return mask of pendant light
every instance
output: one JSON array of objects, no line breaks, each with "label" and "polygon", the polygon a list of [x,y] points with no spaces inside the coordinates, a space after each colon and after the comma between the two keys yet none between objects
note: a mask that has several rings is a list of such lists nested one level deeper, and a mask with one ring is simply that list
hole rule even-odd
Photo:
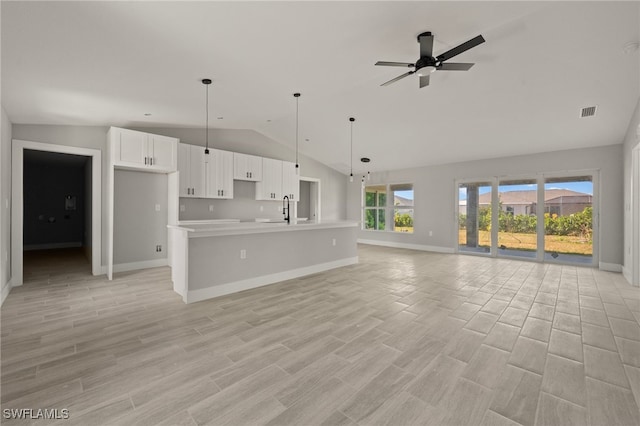
[{"label": "pendant light", "polygon": [[212,80],[210,79],[203,79],[202,82],[205,85],[206,89],[206,141],[205,154],[209,155],[208,140],[208,132],[209,128],[208,124],[209,112],[209,99],[208,101],[209,86],[212,82]]},{"label": "pendant light", "polygon": [[353,124],[355,120],[355,118],[351,117],[349,118],[351,129],[350,128],[351,134],[351,138],[350,146],[351,150],[350,157],[350,174],[349,181],[353,183]]},{"label": "pendant light", "polygon": [[295,97],[296,101],[296,135],[295,139],[296,143],[296,156],[295,161],[296,159],[295,169],[296,175],[299,175],[298,149],[298,141],[299,119],[299,112],[298,105],[299,97],[302,95],[299,93],[294,93],[293,96]]}]

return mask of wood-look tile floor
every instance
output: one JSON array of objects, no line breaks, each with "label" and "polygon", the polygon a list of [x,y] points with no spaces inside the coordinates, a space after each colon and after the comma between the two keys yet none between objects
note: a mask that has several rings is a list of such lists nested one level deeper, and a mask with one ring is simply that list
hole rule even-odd
[{"label": "wood-look tile floor", "polygon": [[112,282],[88,275],[88,266],[76,269],[59,261],[29,274],[29,282],[11,292],[2,308],[2,408],[68,408],[71,418],[58,424],[277,425],[640,425],[640,290],[629,286],[621,275],[587,268],[359,246],[360,264],[186,306],[172,290],[168,267],[116,275]]}]

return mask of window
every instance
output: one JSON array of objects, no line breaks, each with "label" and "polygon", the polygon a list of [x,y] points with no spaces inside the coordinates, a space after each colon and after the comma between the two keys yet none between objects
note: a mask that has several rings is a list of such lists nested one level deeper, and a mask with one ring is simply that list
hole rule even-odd
[{"label": "window", "polygon": [[385,216],[387,193],[385,185],[377,185],[375,186],[369,186],[365,187],[364,225],[364,229],[371,230],[385,230],[386,217]]},{"label": "window", "polygon": [[413,233],[414,205],[414,194],[412,184],[398,184],[396,185],[390,185],[390,191],[393,201],[393,232],[400,232]]},{"label": "window", "polygon": [[[363,229],[382,231],[388,230],[394,232],[413,233],[414,207],[414,193],[412,184],[394,184],[392,185],[378,185],[366,186],[364,190],[364,212]],[[392,225],[387,227],[387,222]],[[388,193],[391,197],[386,197]]]}]

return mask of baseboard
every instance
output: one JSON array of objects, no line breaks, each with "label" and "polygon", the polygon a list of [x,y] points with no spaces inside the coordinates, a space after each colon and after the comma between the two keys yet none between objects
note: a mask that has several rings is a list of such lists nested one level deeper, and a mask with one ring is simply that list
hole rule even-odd
[{"label": "baseboard", "polygon": [[[162,259],[156,259],[152,260],[135,262],[118,264],[113,264],[113,273],[124,272],[136,270],[153,268],[157,267],[168,266],[168,261],[167,257]],[[102,268],[102,274],[107,274],[107,267],[103,265]]]},{"label": "baseboard", "polygon": [[623,270],[623,266],[620,264],[611,263],[599,262],[599,269],[604,271],[615,272],[621,273]]},{"label": "baseboard", "polygon": [[192,303],[241,291],[264,286],[287,280],[296,278],[358,263],[358,256],[344,259],[281,272],[234,282],[218,285],[202,289],[187,291],[187,295],[183,298],[186,303]]},{"label": "baseboard", "polygon": [[55,249],[74,248],[78,248],[83,246],[83,242],[68,242],[66,243],[54,243],[38,244],[24,245],[24,251],[41,250]]},{"label": "baseboard", "polygon": [[382,246],[395,248],[399,248],[416,250],[451,254],[456,252],[453,248],[445,247],[424,245],[418,244],[402,243],[385,241],[364,239],[358,239],[357,243],[364,244]]},{"label": "baseboard", "polygon": [[2,305],[6,299],[12,289],[11,280],[9,280],[2,288],[0,298],[1,298],[0,305]]}]

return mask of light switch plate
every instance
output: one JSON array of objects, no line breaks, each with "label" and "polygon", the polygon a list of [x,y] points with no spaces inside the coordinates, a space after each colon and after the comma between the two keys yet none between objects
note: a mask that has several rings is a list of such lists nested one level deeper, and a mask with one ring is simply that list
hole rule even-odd
[{"label": "light switch plate", "polygon": [[179,210],[181,211],[179,212],[183,212],[187,210],[186,209],[185,205],[180,205]]},{"label": "light switch plate", "polygon": [[161,208],[160,204],[155,204],[155,211],[158,212],[162,209]]},{"label": "light switch plate", "polygon": [[209,212],[213,212],[214,211],[214,207],[213,205],[209,205]]}]

